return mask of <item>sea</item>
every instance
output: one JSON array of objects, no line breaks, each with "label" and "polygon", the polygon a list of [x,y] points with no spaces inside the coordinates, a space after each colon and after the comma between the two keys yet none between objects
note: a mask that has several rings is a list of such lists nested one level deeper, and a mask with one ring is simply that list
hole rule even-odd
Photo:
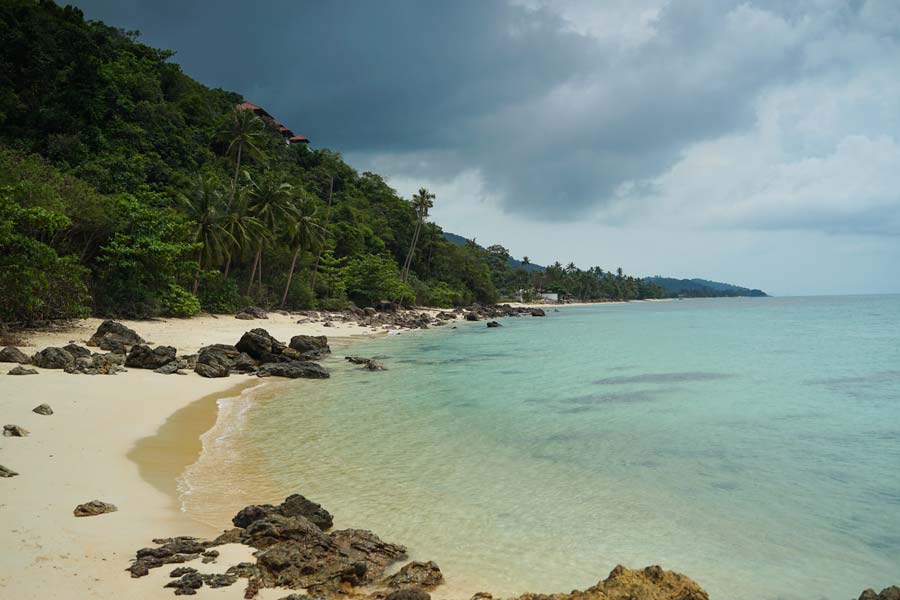
[{"label": "sea", "polygon": [[[432,595],[465,600],[479,590],[506,597],[525,592],[565,592],[592,586],[619,563],[633,568],[656,564],[691,576],[716,600],[849,600],[865,589],[900,584],[900,295],[865,296],[695,299],[549,308],[546,317],[501,318],[502,327],[488,329],[483,321],[361,340],[333,349],[330,380],[276,382],[220,401],[217,425],[203,436],[203,452],[178,481],[183,510],[197,519],[224,529],[235,510],[249,503],[276,502],[291,493],[302,493],[334,513],[337,527],[362,527],[409,548],[411,558],[438,562],[448,583]],[[376,373],[345,362],[345,354],[376,357],[387,369]]]}]

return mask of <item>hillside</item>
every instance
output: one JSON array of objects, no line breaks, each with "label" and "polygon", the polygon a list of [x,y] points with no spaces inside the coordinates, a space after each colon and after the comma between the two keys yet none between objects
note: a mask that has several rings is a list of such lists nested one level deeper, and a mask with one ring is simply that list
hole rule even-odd
[{"label": "hillside", "polygon": [[665,290],[667,295],[675,297],[767,297],[766,293],[758,289],[751,289],[726,283],[716,282],[698,278],[690,279],[677,279],[658,276],[645,278],[650,282],[660,286]]},{"label": "hillside", "polygon": [[[530,262],[526,263],[511,256],[507,260],[507,264],[514,269],[523,269],[527,271],[541,271],[545,269],[545,267],[540,265],[534,264]],[[447,240],[459,246],[465,246],[471,241],[463,236],[448,232],[443,232],[443,237]],[[484,249],[480,244],[479,248]]]}]

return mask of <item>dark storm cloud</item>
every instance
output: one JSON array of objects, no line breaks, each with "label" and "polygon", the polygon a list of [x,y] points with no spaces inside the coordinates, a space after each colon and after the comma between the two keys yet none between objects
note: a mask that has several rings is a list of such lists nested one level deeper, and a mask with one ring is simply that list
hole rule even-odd
[{"label": "dark storm cloud", "polygon": [[[871,1],[836,6],[819,25],[822,9],[796,2],[660,2],[649,22],[650,34],[636,38],[601,35],[565,14],[564,3],[522,5],[496,1],[265,2],[127,1],[81,0],[87,15],[122,27],[142,29],[146,43],[176,50],[186,72],[208,84],[234,90],[268,109],[291,128],[310,137],[316,146],[327,146],[383,166],[389,174],[447,180],[467,169],[478,169],[487,191],[508,209],[541,218],[575,219],[589,209],[609,205],[621,183],[632,181],[642,197],[660,193],[652,180],[682,158],[691,144],[751,129],[756,123],[759,96],[774,87],[831,68],[832,61],[822,55],[834,31],[853,30],[861,19],[884,23],[877,13],[865,16]],[[588,4],[587,12],[601,25],[617,17],[609,9],[628,2]],[[782,221],[767,214],[747,217],[754,222]],[[847,52],[844,67],[861,59]],[[863,57],[873,50],[862,44],[855,46]]]}]

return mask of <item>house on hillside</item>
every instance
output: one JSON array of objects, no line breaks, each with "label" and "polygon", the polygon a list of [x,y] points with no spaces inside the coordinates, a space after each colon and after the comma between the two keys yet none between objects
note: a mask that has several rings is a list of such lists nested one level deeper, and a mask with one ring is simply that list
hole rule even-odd
[{"label": "house on hillside", "polygon": [[298,135],[282,124],[274,119],[274,117],[261,107],[251,102],[244,102],[236,106],[240,110],[249,110],[253,112],[265,122],[267,126],[277,131],[283,138],[288,145],[296,143],[309,144],[309,139],[302,135]]}]

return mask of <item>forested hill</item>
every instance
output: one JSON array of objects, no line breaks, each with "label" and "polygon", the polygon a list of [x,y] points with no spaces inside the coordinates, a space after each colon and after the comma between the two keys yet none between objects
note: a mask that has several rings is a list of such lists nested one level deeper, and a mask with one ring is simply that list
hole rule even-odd
[{"label": "forested hill", "polygon": [[252,303],[274,308],[338,308],[387,300],[443,306],[493,302],[537,289],[555,289],[576,299],[633,299],[663,295],[660,287],[617,271],[554,266],[538,272],[516,267],[503,247],[451,243],[427,217],[433,202],[453,201],[422,190],[411,199],[401,198],[379,174],[355,171],[336,152],[290,141],[285,132],[294,125],[243,102],[261,100],[198,84],[170,60],[173,53],[139,44],[135,34],[86,20],[77,8],[61,7],[48,0],[5,0],[0,3],[0,298],[0,325],[95,314],[141,317],[160,315],[187,316],[202,310],[224,313]]},{"label": "forested hill", "polygon": [[658,276],[645,278],[646,280],[662,287],[668,296],[677,297],[735,297],[739,296],[754,297],[767,297],[766,293],[758,289],[751,289],[730,284],[717,282],[701,279],[677,279]]},{"label": "forested hill", "polygon": [[[509,256],[507,260],[508,265],[514,269],[523,269],[529,271],[540,271],[546,268],[544,266],[531,263],[526,256],[522,261],[511,256]],[[462,236],[449,232],[442,232],[445,239],[455,244],[462,246],[472,243],[472,241]]]}]

